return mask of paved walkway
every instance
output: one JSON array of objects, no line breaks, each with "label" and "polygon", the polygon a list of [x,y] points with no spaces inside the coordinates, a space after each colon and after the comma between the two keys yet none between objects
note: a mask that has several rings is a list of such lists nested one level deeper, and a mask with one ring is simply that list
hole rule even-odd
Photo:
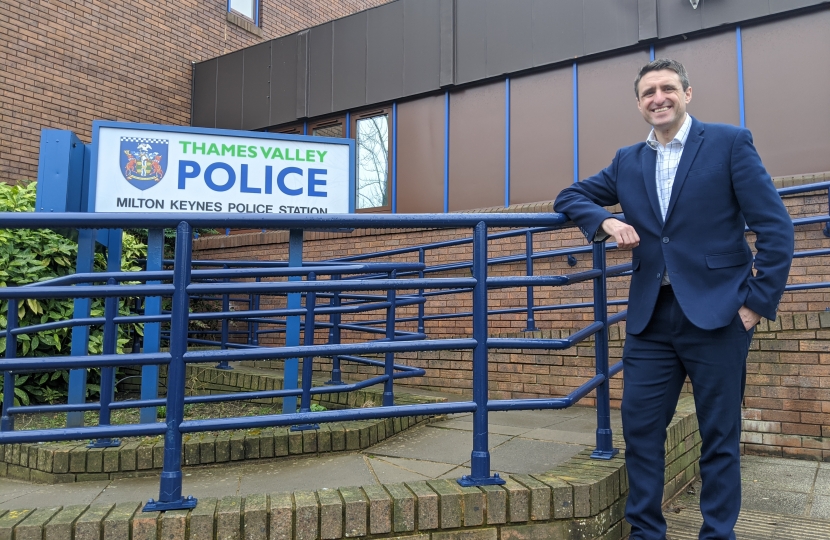
[{"label": "paved walkway", "polygon": [[[469,473],[472,421],[471,415],[465,414],[409,430],[364,451],[278,459],[254,463],[229,464],[185,468],[184,493],[200,497],[246,496],[254,494],[457,477]],[[743,460],[743,511],[736,531],[739,540],[830,540],[830,464],[762,457],[746,456]],[[576,407],[561,411],[504,412],[490,414],[490,445],[492,470],[504,475],[545,471],[594,444],[595,409]],[[158,477],[151,477],[56,485],[40,485],[4,478],[0,479],[0,510],[85,504],[143,501],[158,497]],[[696,540],[701,520],[698,505],[699,482],[668,505],[669,536],[673,540]],[[612,426],[617,434],[620,429],[619,411],[612,411]]]}]

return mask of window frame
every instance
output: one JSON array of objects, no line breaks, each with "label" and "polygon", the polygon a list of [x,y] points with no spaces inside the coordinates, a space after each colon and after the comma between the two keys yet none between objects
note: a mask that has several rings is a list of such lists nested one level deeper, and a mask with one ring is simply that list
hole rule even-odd
[{"label": "window frame", "polygon": [[[351,113],[350,124],[350,134],[355,143],[356,154],[355,161],[355,213],[392,213],[392,173],[394,165],[394,158],[392,150],[394,146],[394,132],[392,124],[393,120],[392,115],[392,106],[389,105],[381,107],[373,107],[372,109]],[[358,209],[357,199],[358,195],[358,158],[357,154],[359,150],[357,147],[357,122],[360,120],[384,114],[387,118],[388,141],[387,154],[388,158],[386,180],[387,204],[382,206]]]},{"label": "window frame", "polygon": [[254,13],[254,17],[252,18],[231,8],[231,4],[232,0],[227,0],[226,9],[228,13],[232,13],[249,21],[253,22],[255,26],[260,27],[260,20],[261,0],[251,0],[253,3]]}]

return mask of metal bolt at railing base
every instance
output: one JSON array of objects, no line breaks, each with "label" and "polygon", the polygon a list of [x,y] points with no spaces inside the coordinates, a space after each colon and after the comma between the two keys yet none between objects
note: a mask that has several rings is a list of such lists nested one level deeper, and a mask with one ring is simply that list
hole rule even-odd
[{"label": "metal bolt at railing base", "polygon": [[304,425],[299,425],[291,426],[290,431],[296,432],[297,431],[315,430],[319,430],[319,424],[302,424]]},{"label": "metal bolt at railing base", "polygon": [[98,439],[90,442],[86,447],[91,449],[96,448],[106,448],[119,447],[121,443],[119,439]]},{"label": "metal bolt at railing base", "polygon": [[220,361],[215,367],[214,365],[214,369],[225,370],[231,370],[235,369],[233,367],[229,365],[227,361]]}]

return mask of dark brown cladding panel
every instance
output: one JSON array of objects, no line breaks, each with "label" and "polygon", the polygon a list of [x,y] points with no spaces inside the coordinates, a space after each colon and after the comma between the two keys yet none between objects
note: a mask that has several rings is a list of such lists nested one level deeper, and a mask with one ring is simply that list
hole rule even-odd
[{"label": "dark brown cladding panel", "polygon": [[533,67],[533,52],[532,33],[533,9],[534,0],[515,0],[511,2],[504,2],[500,0],[486,0],[486,34],[487,38],[486,49],[487,54],[486,63],[486,76],[496,76],[518,71]]},{"label": "dark brown cladding panel", "polygon": [[[830,9],[762,25],[746,27],[742,32],[743,42],[746,119],[747,127],[751,129],[757,149],[771,176],[806,174],[830,170],[830,110],[827,106],[827,89],[830,85]],[[791,99],[794,89],[803,87],[803,91],[796,91],[803,99]]]},{"label": "dark brown cladding panel", "polygon": [[244,62],[244,49],[218,58],[216,128],[241,129],[242,121]]},{"label": "dark brown cladding panel", "polygon": [[583,41],[585,54],[593,54],[631,45],[637,44],[639,40],[639,28],[638,5],[637,0],[583,0]]},{"label": "dark brown cladding panel", "polygon": [[401,97],[403,93],[404,49],[404,2],[395,2],[381,9],[374,9],[367,11],[367,40],[366,93],[365,98],[368,103],[378,103]]},{"label": "dark brown cladding panel", "polygon": [[308,115],[312,117],[324,115],[332,112],[332,23],[327,23],[310,29],[308,35]]},{"label": "dark brown cladding panel", "polygon": [[680,61],[687,69],[693,91],[692,99],[688,106],[688,112],[701,121],[725,123],[736,125],[740,124],[738,89],[736,40],[734,29],[689,40],[678,41],[669,45],[655,47],[656,58],[670,58]]},{"label": "dark brown cladding panel", "polygon": [[505,131],[505,83],[501,81],[458,91],[450,95],[450,137],[449,192],[449,211],[504,205]]},{"label": "dark brown cladding panel", "polygon": [[579,147],[579,178],[583,179],[598,172],[609,165],[618,149],[646,139],[650,129],[637,109],[633,83],[640,68],[649,61],[649,52],[636,52],[578,65]]},{"label": "dark brown cladding panel", "polygon": [[444,188],[444,95],[437,95],[401,103],[397,108],[398,117],[397,210],[400,213],[439,213],[443,211]]},{"label": "dark brown cladding panel", "polygon": [[300,41],[299,36],[293,35],[285,38],[278,39],[271,41],[272,53],[270,84],[270,120],[269,125],[279,124],[294,121],[297,113],[296,104],[298,86],[297,82],[298,70],[298,45]]},{"label": "dark brown cladding panel", "polygon": [[243,78],[243,106],[242,129],[256,129],[262,126],[262,120],[270,116],[270,101],[269,92],[270,88],[271,42],[269,41],[250,48],[243,49],[245,65],[249,66],[249,69],[245,70]]},{"label": "dark brown cladding panel", "polygon": [[573,158],[572,69],[566,68],[511,79],[510,199],[510,204],[516,204],[550,200],[573,181]]},{"label": "dark brown cladding panel", "polygon": [[194,85],[192,101],[193,105],[193,112],[191,122],[192,126],[213,128],[216,127],[216,87],[218,59],[213,59],[208,61],[196,64],[194,70]]},{"label": "dark brown cladding panel", "polygon": [[435,24],[440,18],[440,6],[438,0],[403,0],[404,12],[403,41],[406,46],[402,49],[403,53],[403,90],[401,94],[407,96],[434,90],[440,86],[441,41],[440,24]]},{"label": "dark brown cladding panel", "polygon": [[531,29],[533,45],[532,61],[534,66],[542,66],[548,64],[576,58],[584,54],[583,39],[583,13],[582,0],[564,0],[557,2],[551,2],[547,0],[536,0],[533,5],[533,12]]},{"label": "dark brown cladding panel", "polygon": [[[333,110],[339,111],[366,105],[367,46],[367,26],[368,12],[364,11],[344,18],[333,21],[333,44],[332,51],[333,65],[332,70]],[[385,6],[387,10],[391,6]]]}]

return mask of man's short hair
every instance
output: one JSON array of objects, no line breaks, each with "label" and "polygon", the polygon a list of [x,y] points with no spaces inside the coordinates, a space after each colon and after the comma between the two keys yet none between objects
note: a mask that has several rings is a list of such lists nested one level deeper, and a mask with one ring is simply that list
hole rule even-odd
[{"label": "man's short hair", "polygon": [[670,70],[675,72],[679,76],[682,86],[684,92],[688,89],[690,85],[687,72],[685,68],[680,62],[669,59],[661,58],[653,61],[641,68],[634,83],[635,95],[639,101],[639,93],[638,86],[641,79],[648,72],[664,70]]}]

